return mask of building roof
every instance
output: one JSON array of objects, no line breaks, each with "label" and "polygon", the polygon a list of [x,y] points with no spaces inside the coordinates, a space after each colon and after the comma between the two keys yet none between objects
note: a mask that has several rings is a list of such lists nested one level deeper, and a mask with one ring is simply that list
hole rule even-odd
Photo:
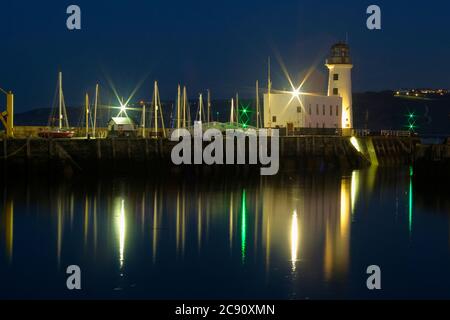
[{"label": "building roof", "polygon": [[112,117],[110,121],[110,123],[113,122],[118,125],[134,125],[134,123],[132,119],[128,117]]}]

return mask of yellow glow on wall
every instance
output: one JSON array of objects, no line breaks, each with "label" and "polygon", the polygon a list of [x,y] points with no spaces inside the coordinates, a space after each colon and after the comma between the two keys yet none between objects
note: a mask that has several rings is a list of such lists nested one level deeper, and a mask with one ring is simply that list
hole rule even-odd
[{"label": "yellow glow on wall", "polygon": [[354,137],[354,136],[350,138],[350,141],[351,143],[358,152],[361,152],[361,148],[359,144],[359,142],[356,137]]}]

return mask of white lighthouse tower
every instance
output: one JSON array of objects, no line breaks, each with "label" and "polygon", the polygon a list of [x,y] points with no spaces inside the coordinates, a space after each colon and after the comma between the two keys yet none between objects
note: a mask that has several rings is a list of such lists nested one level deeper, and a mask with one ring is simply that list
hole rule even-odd
[{"label": "white lighthouse tower", "polygon": [[326,66],[329,70],[328,96],[338,96],[342,97],[342,128],[353,128],[352,97],[352,89],[351,70],[353,67],[350,56],[350,51],[349,46],[345,43],[341,42],[332,46],[330,55],[326,61]]}]

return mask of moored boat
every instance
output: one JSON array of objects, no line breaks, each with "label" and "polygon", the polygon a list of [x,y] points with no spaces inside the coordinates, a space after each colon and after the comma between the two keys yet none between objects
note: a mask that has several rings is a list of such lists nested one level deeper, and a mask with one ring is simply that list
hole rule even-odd
[{"label": "moored boat", "polygon": [[62,138],[71,138],[74,136],[75,132],[75,131],[67,129],[44,129],[38,133],[38,136],[42,138],[51,138],[55,139]]},{"label": "moored boat", "polygon": [[[58,74],[58,84],[57,88],[58,98],[58,115],[56,118],[53,114],[50,118],[48,125],[51,128],[43,129],[38,132],[38,136],[42,138],[52,139],[65,138],[71,138],[75,135],[75,131],[70,128],[67,116],[67,113],[64,101],[64,97],[62,87],[62,74],[60,71]],[[55,120],[57,120],[57,124],[55,126]]]}]

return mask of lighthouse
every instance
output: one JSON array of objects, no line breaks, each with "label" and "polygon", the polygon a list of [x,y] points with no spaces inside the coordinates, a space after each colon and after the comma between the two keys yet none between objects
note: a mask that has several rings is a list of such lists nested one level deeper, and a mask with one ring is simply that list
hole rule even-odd
[{"label": "lighthouse", "polygon": [[352,97],[352,89],[351,70],[353,67],[350,56],[350,51],[349,47],[346,43],[340,42],[331,47],[331,51],[329,56],[326,61],[326,66],[329,70],[328,96],[338,96],[342,98],[342,112],[341,116],[342,120],[342,128],[353,128]]}]

